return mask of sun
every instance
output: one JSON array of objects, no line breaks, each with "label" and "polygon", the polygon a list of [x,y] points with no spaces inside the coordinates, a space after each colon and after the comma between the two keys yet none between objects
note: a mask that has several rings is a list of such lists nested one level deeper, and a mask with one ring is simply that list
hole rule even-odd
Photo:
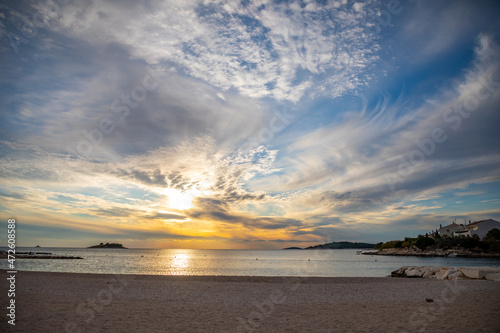
[{"label": "sun", "polygon": [[179,210],[184,210],[189,209],[193,207],[193,199],[195,198],[195,194],[189,191],[181,191],[176,189],[168,188],[163,190],[163,192],[167,197],[167,203],[168,207]]},{"label": "sun", "polygon": [[191,188],[182,190],[173,188],[163,188],[158,192],[165,196],[166,202],[166,206],[172,209],[179,210],[186,210],[194,207],[193,200],[198,197],[208,196],[214,194],[213,190],[211,190],[211,184],[207,182],[199,181],[196,185],[196,187],[191,187]]}]

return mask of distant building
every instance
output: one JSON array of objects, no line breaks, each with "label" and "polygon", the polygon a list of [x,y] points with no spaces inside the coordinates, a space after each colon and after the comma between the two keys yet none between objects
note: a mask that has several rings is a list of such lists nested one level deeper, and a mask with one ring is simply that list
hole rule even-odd
[{"label": "distant building", "polygon": [[500,222],[490,219],[487,220],[484,220],[471,223],[464,225],[459,225],[460,227],[459,229],[453,232],[453,236],[468,236],[472,237],[474,235],[478,235],[479,239],[483,239],[489,231],[495,228],[500,229]]},{"label": "distant building", "polygon": [[454,232],[459,231],[461,227],[461,225],[457,224],[454,222],[452,222],[452,223],[448,225],[443,227],[441,224],[440,227],[438,231],[440,236],[442,237],[447,236],[453,236]]}]

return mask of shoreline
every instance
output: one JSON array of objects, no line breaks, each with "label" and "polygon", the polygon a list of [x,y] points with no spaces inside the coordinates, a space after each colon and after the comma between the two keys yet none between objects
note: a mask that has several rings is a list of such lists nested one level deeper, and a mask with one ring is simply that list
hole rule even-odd
[{"label": "shoreline", "polygon": [[451,258],[455,257],[466,258],[479,258],[496,259],[500,259],[500,253],[491,253],[479,252],[479,253],[461,249],[455,249],[443,251],[429,250],[420,251],[413,249],[402,249],[390,248],[376,251],[368,252],[361,252],[361,254],[366,255],[393,256],[418,257],[440,257]]},{"label": "shoreline", "polygon": [[[36,327],[36,332],[91,332],[95,331],[120,332],[149,332],[182,331],[199,332],[287,332],[291,331],[346,332],[364,332],[378,329],[387,332],[417,332],[424,327],[430,331],[450,332],[471,331],[494,332],[500,331],[500,323],[496,316],[500,310],[500,289],[497,282],[472,280],[401,279],[386,277],[286,277],[232,276],[178,276],[65,273],[19,271],[16,275],[16,332],[30,332]],[[454,316],[465,308],[469,316]],[[0,319],[0,326],[8,325],[4,314]],[[6,293],[7,283],[3,282],[0,292]]]}]

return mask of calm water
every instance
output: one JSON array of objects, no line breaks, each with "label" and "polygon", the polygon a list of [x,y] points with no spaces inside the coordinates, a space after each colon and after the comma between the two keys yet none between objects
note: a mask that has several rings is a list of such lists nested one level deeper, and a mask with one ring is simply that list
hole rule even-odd
[{"label": "calm water", "polygon": [[[15,262],[17,270],[35,271],[124,274],[175,275],[218,275],[241,276],[310,276],[333,277],[384,277],[394,270],[406,265],[481,266],[500,266],[500,260],[496,259],[396,257],[384,256],[356,255],[356,250],[349,249],[343,250],[192,250],[170,249],[93,249],[71,248],[17,248],[17,252],[28,251],[50,252],[56,255],[82,256],[85,260],[55,260],[19,259]],[[0,268],[7,269],[7,260],[0,260]]]}]

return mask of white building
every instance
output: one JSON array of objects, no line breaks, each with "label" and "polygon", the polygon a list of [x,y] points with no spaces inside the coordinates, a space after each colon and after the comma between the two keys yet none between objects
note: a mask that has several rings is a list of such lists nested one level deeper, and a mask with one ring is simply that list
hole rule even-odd
[{"label": "white building", "polygon": [[447,236],[453,236],[453,233],[460,230],[461,226],[462,225],[457,224],[454,222],[452,222],[452,223],[448,225],[443,227],[441,224],[440,227],[438,231],[440,236],[442,237]]},{"label": "white building", "polygon": [[474,235],[478,235],[480,239],[484,239],[484,238],[489,231],[495,228],[500,229],[500,222],[490,219],[484,220],[471,223],[464,225],[459,225],[459,229],[453,232],[453,236],[468,236],[472,237]]}]

